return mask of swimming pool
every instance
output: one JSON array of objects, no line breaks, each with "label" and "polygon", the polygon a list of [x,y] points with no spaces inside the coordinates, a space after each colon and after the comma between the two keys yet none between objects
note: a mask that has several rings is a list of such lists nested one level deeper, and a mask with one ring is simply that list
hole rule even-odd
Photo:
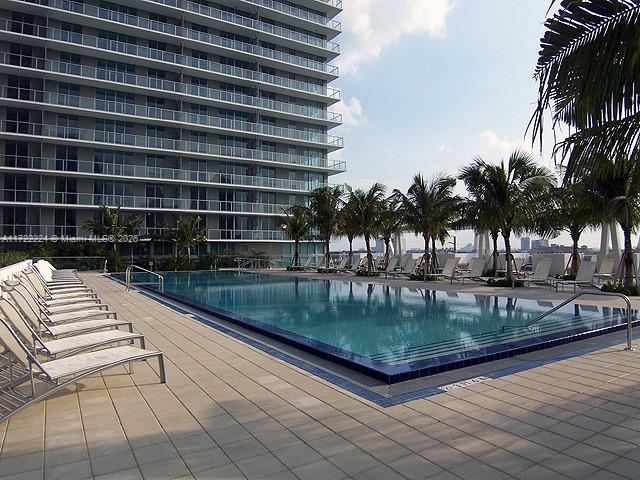
[{"label": "swimming pool", "polygon": [[[200,272],[165,272],[163,295],[349,367],[373,377],[391,383],[454,369],[562,343],[624,327],[626,319],[623,309],[603,307],[568,305],[534,325],[524,328],[518,327],[553,307],[550,302],[439,291],[367,283],[358,279],[334,280],[311,279],[280,275],[204,271]],[[158,287],[147,274],[134,274],[134,282],[148,283],[143,287],[158,292]]]}]

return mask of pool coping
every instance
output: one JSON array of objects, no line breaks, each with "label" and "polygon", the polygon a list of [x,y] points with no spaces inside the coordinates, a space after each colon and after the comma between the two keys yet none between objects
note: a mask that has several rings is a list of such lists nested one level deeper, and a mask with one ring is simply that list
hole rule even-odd
[{"label": "pool coping", "polygon": [[[441,385],[388,397],[372,391],[335,374],[272,347],[200,315],[196,312],[202,312],[247,329],[328,360],[387,383],[395,383],[463,368],[554,347],[611,333],[625,329],[627,324],[612,326],[573,335],[569,335],[539,344],[518,347],[507,351],[490,353],[482,357],[463,359],[453,363],[428,368],[437,369],[426,375],[414,375],[412,371],[405,377],[397,381],[387,382],[387,376],[371,375],[367,373],[368,368],[354,368],[353,364],[342,358],[336,358],[332,355],[313,348],[305,348],[305,344],[300,344],[283,337],[274,332],[269,332],[253,326],[215,309],[207,308],[178,296],[158,291],[145,285],[133,285],[137,291],[144,295],[221,332],[259,349],[382,406],[393,406],[416,398],[420,398],[442,392]],[[566,358],[576,356],[620,343],[618,339],[545,360],[526,361],[524,365],[502,369],[484,376],[494,378]],[[108,278],[121,284],[121,280],[109,274]],[[185,309],[183,305],[197,311],[195,312]],[[632,323],[637,326],[640,322],[636,320]],[[535,340],[541,337],[534,337],[528,340]]]}]

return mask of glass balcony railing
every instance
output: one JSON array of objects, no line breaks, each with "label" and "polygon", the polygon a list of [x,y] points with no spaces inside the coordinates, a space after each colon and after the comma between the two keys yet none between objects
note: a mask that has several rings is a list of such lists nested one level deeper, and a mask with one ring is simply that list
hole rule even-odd
[{"label": "glass balcony railing", "polygon": [[115,52],[141,58],[183,66],[207,73],[212,73],[259,82],[308,93],[332,98],[339,97],[339,92],[333,88],[274,75],[197,58],[180,54],[84,34],[3,19],[0,19],[0,31],[4,31],[37,37]]},{"label": "glass balcony railing", "polygon": [[148,119],[154,119],[181,124],[180,127],[198,126],[232,131],[233,133],[242,132],[265,136],[282,138],[340,148],[343,146],[343,138],[326,134],[286,128],[198,114],[129,103],[112,101],[86,97],[5,86],[0,86],[0,97],[47,104],[78,108],[95,111],[108,112],[134,117],[141,120]]},{"label": "glass balcony railing", "polygon": [[313,120],[319,119],[338,123],[342,122],[342,115],[337,113],[324,110],[300,106],[293,104],[240,94],[232,92],[148,77],[92,67],[8,53],[3,51],[0,55],[0,64],[13,65],[43,70],[70,75],[122,84],[131,85],[174,93],[194,96],[247,107],[251,107],[301,116]]},{"label": "glass balcony railing", "polygon": [[149,197],[145,196],[98,194],[67,192],[35,191],[13,190],[5,189],[0,191],[0,202],[90,206],[96,207],[100,205],[130,209],[180,210],[189,211],[195,211],[209,213],[237,213],[275,215],[281,215],[290,205],[263,203],[173,198]]},{"label": "glass balcony railing", "polygon": [[76,140],[158,150],[170,150],[178,154],[202,154],[224,158],[243,159],[315,167],[331,170],[345,171],[345,162],[335,161],[328,158],[300,156],[267,151],[180,140],[168,138],[137,135],[124,132],[96,130],[64,126],[23,122],[7,120],[1,120],[0,125],[0,132],[5,133]]},{"label": "glass balcony railing", "polygon": [[52,0],[51,6],[71,12],[124,24],[138,28],[156,31],[176,37],[184,38],[216,46],[266,58],[336,76],[339,74],[337,66],[266,48],[260,46],[218,36],[162,22],[154,21],[147,18],[141,17],[81,3],[65,0]]},{"label": "glass balcony railing", "polygon": [[71,175],[75,173],[104,175],[118,177],[131,177],[147,181],[155,181],[160,180],[228,187],[240,186],[304,192],[308,192],[325,185],[321,182],[292,180],[286,179],[232,174],[216,172],[207,172],[183,169],[152,167],[141,165],[119,164],[77,160],[5,155],[0,157],[0,167],[57,172],[67,172]]},{"label": "glass balcony railing", "polygon": [[283,241],[288,240],[283,231],[257,230],[233,230],[207,229],[207,238],[211,240],[252,240],[275,241]]},{"label": "glass balcony railing", "polygon": [[[34,241],[44,237],[62,236],[84,238],[88,238],[92,235],[80,225],[32,225],[0,224],[0,240],[10,240],[10,238],[3,239],[2,237],[34,237]],[[253,240],[276,241],[284,241],[288,240],[283,231],[261,230],[235,230],[207,229],[206,234],[208,240]],[[140,233],[140,238],[151,237],[161,238],[171,229],[164,227],[142,227]]]},{"label": "glass balcony railing", "polygon": [[[273,0],[245,0],[251,3],[267,8],[311,22],[339,31],[341,28],[341,23],[327,17],[303,10],[288,4],[283,3]],[[336,0],[329,0],[332,2]]]},{"label": "glass balcony railing", "polygon": [[[152,0],[154,2],[185,10],[205,16],[217,19],[245,27],[250,28],[281,37],[332,51],[339,54],[340,49],[339,44],[312,36],[277,26],[264,22],[197,3],[186,0]],[[338,28],[339,30],[339,23],[337,22]]]}]

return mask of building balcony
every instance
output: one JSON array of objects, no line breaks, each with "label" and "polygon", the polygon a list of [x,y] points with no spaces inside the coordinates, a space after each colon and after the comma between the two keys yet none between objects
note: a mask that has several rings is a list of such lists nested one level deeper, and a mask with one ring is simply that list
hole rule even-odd
[{"label": "building balcony", "polygon": [[263,203],[173,198],[167,198],[127,195],[114,195],[68,192],[9,190],[0,190],[0,204],[7,205],[17,205],[30,204],[42,206],[49,206],[81,208],[98,208],[102,205],[110,207],[121,207],[125,210],[162,211],[178,211],[206,213],[281,216],[290,205]]},{"label": "building balcony", "polygon": [[[199,49],[203,48],[203,44],[237,52],[250,60],[255,60],[254,56],[258,56],[268,60],[310,70],[327,75],[331,79],[337,78],[339,74],[337,66],[266,48],[257,45],[230,39],[219,36],[145,18],[126,14],[107,9],[66,0],[52,0],[50,8],[64,10],[68,20],[68,12],[77,15],[81,15],[117,23],[129,28],[148,30],[171,36],[169,43],[177,38],[191,40],[197,43],[196,47]],[[104,23],[101,28],[105,27]]]},{"label": "building balcony", "polygon": [[321,49],[323,54],[330,56],[337,56],[340,52],[340,47],[337,43],[305,34],[257,20],[248,17],[235,14],[187,0],[150,0],[159,4],[187,11],[241,27],[247,28],[295,42],[302,43],[309,46]]},{"label": "building balcony", "polygon": [[66,45],[60,48],[64,51],[76,51],[82,54],[97,55],[93,53],[88,53],[85,48],[96,49],[103,51],[111,58],[117,61],[123,61],[123,55],[133,60],[144,60],[145,64],[158,66],[158,62],[163,62],[169,68],[180,71],[185,67],[194,70],[199,77],[205,75],[214,78],[220,77],[245,80],[249,82],[260,82],[267,85],[284,89],[286,94],[291,95],[291,90],[325,98],[339,98],[339,91],[325,85],[319,85],[238,67],[223,64],[180,54],[113,40],[46,27],[3,19],[0,19],[0,32],[6,32],[11,35],[19,35],[23,41],[49,40]]},{"label": "building balcony", "polygon": [[[291,5],[273,0],[243,0],[246,2],[293,17],[305,21],[310,22],[334,31],[337,35],[341,30],[341,23],[331,18],[309,12],[298,8]],[[320,0],[324,4],[336,7],[342,9],[341,0],[330,0],[326,1]],[[338,7],[338,3],[341,5]]]},{"label": "building balcony", "polygon": [[267,190],[291,192],[308,192],[325,185],[323,182],[291,180],[287,179],[231,174],[215,172],[205,172],[186,169],[179,169],[106,163],[78,160],[64,160],[52,158],[13,156],[0,156],[0,169],[7,171],[19,171],[23,174],[26,168],[32,174],[46,173],[52,175],[62,175],[70,178],[75,176],[99,178],[107,177],[121,180],[132,180],[148,182],[156,182],[160,180],[164,182],[205,186],[219,186],[225,188],[254,188],[262,190]]},{"label": "building balcony", "polygon": [[[29,225],[1,224],[0,229],[0,241],[28,241],[30,236],[35,241],[40,241],[45,237],[52,239],[56,237],[69,237],[83,239],[90,239],[92,235],[80,225]],[[207,240],[212,241],[222,240],[227,241],[289,241],[284,232],[275,230],[236,230],[206,229]],[[140,239],[149,238],[161,238],[171,229],[166,227],[142,227],[139,235]]]},{"label": "building balcony", "polygon": [[343,138],[325,134],[224,118],[128,103],[103,100],[95,98],[78,96],[4,86],[0,86],[0,98],[12,103],[30,102],[38,105],[45,104],[57,107],[65,107],[60,110],[65,113],[75,110],[90,112],[88,116],[95,112],[104,113],[108,116],[126,116],[126,120],[141,123],[172,123],[174,128],[192,128],[198,130],[210,130],[218,133],[229,134],[245,133],[269,139],[282,139],[298,143],[324,147],[333,150],[343,148]]},{"label": "building balcony", "polygon": [[225,240],[248,241],[289,241],[284,232],[282,231],[260,230],[233,230],[207,229],[207,238],[211,240]]},{"label": "building balcony", "polygon": [[277,164],[298,165],[306,169],[327,171],[331,174],[345,171],[345,163],[325,158],[294,155],[206,143],[202,143],[158,137],[129,134],[121,132],[107,131],[52,125],[1,120],[0,125],[0,135],[11,138],[19,138],[32,137],[38,141],[50,138],[55,143],[67,143],[76,144],[85,143],[89,146],[109,146],[116,145],[123,149],[151,151],[166,155],[169,150],[176,155],[215,157],[237,161],[263,162],[269,164]]},{"label": "building balcony", "polygon": [[296,118],[300,117],[309,122],[317,122],[330,126],[339,125],[342,121],[342,115],[334,112],[282,102],[226,91],[132,74],[45,59],[2,52],[0,56],[0,66],[6,66],[41,70],[64,76],[64,81],[69,81],[68,77],[74,77],[75,82],[83,79],[92,80],[101,85],[107,82],[111,84],[118,84],[120,88],[142,90],[143,94],[149,94],[148,90],[153,90],[153,94],[165,93],[169,97],[175,94],[194,98],[183,98],[188,101],[199,102],[206,99],[213,105],[233,106],[245,110],[256,111],[264,111],[272,115],[288,118]]}]

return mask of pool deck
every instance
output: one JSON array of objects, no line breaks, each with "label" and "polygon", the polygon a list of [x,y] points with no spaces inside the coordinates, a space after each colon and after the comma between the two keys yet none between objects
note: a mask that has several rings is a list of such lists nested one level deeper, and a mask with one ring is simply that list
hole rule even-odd
[{"label": "pool deck", "polygon": [[[168,384],[159,385],[154,362],[138,365],[131,376],[120,368],[81,382],[71,390],[33,406],[0,425],[0,480],[54,479],[79,480],[88,478],[113,479],[262,479],[339,480],[343,478],[393,480],[507,479],[638,479],[640,467],[640,353],[623,350],[622,344],[385,409],[166,307],[137,292],[125,293],[123,286],[94,273],[82,277],[123,318],[133,321],[135,328],[146,336],[149,347],[162,350],[166,357]],[[568,297],[545,289],[516,290],[517,295],[548,299]],[[488,287],[456,285],[458,291]]]}]

